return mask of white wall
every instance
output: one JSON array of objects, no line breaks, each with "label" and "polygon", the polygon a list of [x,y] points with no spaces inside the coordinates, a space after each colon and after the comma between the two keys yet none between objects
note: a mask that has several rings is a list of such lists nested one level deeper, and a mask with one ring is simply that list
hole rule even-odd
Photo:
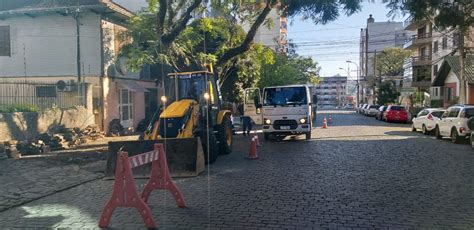
[{"label": "white wall", "polygon": [[[0,57],[0,77],[13,77],[25,75],[25,61],[26,63],[26,75],[31,77],[40,76],[77,76],[76,39],[76,24],[72,16],[63,16],[59,14],[49,14],[37,16],[33,18],[26,16],[21,16],[9,18],[0,21],[0,26],[5,25],[10,26],[11,39],[11,57]],[[100,75],[100,60],[101,56],[100,39],[100,16],[92,13],[85,13],[81,19],[80,33],[81,35],[81,58],[82,62],[83,76]]]},{"label": "white wall", "polygon": [[459,80],[457,76],[456,76],[452,70],[451,70],[448,75],[447,79],[445,80],[445,84],[448,83],[456,83],[456,95],[454,96],[459,96],[460,88]]}]

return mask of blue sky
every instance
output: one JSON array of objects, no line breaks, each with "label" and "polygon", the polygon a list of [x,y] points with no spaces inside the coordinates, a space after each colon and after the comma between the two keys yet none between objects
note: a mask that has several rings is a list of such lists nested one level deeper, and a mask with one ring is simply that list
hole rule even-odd
[{"label": "blue sky", "polygon": [[[303,21],[298,18],[290,19],[290,24],[288,30],[288,38],[298,45],[297,53],[304,56],[311,56],[314,60],[318,62],[321,67],[320,76],[332,76],[338,74],[346,76],[348,72],[338,69],[341,67],[347,70],[348,64],[345,60],[350,60],[358,63],[359,57],[360,28],[366,28],[366,21],[371,13],[375,19],[375,22],[388,21],[402,21],[401,17],[392,18],[387,16],[388,10],[380,0],[376,0],[377,3],[370,3],[364,0],[362,10],[359,12],[350,16],[342,15],[336,20],[325,25],[315,25],[311,20]],[[356,65],[350,64],[351,74],[351,78],[355,78],[356,74]]]}]

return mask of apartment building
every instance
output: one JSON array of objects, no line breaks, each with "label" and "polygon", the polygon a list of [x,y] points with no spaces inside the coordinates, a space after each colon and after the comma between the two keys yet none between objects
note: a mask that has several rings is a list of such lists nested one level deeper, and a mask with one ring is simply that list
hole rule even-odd
[{"label": "apartment building", "polygon": [[360,32],[360,52],[359,62],[361,81],[361,102],[373,103],[375,100],[375,89],[374,85],[378,82],[376,78],[380,77],[376,72],[374,60],[376,61],[377,54],[382,52],[385,48],[394,47],[402,47],[405,41],[410,34],[409,31],[404,30],[402,22],[387,21],[385,22],[376,22],[372,15],[369,15],[366,28],[362,28]]},{"label": "apartment building", "polygon": [[[403,47],[413,51],[412,57],[406,60],[404,67],[404,93],[401,98],[402,102],[406,104],[410,103],[422,106],[430,106],[432,101],[447,100],[451,101],[453,97],[458,97],[459,91],[450,91],[441,85],[439,80],[434,84],[435,80],[439,75],[442,64],[451,65],[456,62],[456,57],[460,56],[457,50],[459,43],[459,35],[455,30],[451,29],[439,30],[430,20],[413,20],[413,17],[408,17],[404,23],[404,28],[415,33],[407,39]],[[472,46],[473,30],[465,36],[466,47]],[[446,57],[454,56],[454,58],[445,61]],[[466,61],[468,67],[471,64]],[[444,105],[445,103],[433,103]],[[466,79],[471,79],[468,75]],[[453,96],[450,92],[455,92]],[[445,98],[445,94],[450,98]],[[411,96],[411,102],[408,100]]]},{"label": "apartment building", "polygon": [[320,83],[316,87],[316,94],[318,98],[318,107],[332,107],[341,106],[346,104],[347,94],[347,77],[343,76],[334,76],[332,77],[322,77]]}]

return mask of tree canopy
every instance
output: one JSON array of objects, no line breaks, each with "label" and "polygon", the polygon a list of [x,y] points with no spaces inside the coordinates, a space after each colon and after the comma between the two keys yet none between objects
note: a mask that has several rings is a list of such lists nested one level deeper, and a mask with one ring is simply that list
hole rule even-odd
[{"label": "tree canopy", "polygon": [[391,47],[385,49],[379,54],[376,57],[376,68],[380,76],[403,76],[403,66],[405,59],[411,56],[411,51],[407,50],[397,47]]},{"label": "tree canopy", "polygon": [[275,62],[270,64],[263,64],[262,70],[261,77],[257,84],[261,88],[269,86],[285,85],[290,84],[303,84],[310,83],[317,84],[319,81],[319,73],[320,67],[318,67],[317,63],[310,58],[302,57],[295,54],[291,55],[279,54],[275,54]]}]

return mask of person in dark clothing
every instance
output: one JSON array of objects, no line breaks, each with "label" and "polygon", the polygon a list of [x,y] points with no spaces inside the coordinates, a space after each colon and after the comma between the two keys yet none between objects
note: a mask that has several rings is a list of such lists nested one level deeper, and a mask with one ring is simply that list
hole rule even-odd
[{"label": "person in dark clothing", "polygon": [[244,111],[244,105],[242,104],[240,104],[238,108],[240,114],[241,120],[242,129],[243,133],[244,136],[249,135],[250,135],[250,131],[252,130],[252,124],[251,119],[249,116],[245,116]]}]

